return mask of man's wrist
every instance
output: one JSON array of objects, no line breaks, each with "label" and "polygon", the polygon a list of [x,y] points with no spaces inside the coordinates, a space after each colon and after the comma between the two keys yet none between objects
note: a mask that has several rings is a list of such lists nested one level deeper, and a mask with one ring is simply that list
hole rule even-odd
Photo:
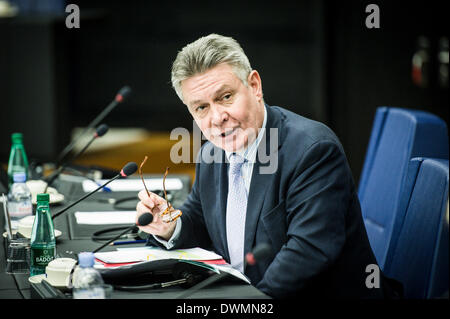
[{"label": "man's wrist", "polygon": [[175,244],[175,242],[178,238],[181,231],[181,227],[182,223],[181,218],[177,218],[175,226],[171,234],[171,236],[167,236],[167,239],[161,236],[159,236],[153,235],[154,238],[168,249],[172,248]]}]

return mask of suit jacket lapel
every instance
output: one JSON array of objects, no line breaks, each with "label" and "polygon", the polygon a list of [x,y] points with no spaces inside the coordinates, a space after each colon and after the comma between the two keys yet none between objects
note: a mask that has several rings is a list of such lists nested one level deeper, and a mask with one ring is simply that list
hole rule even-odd
[{"label": "suit jacket lapel", "polygon": [[271,180],[275,177],[275,173],[269,174],[261,174],[260,168],[268,165],[268,163],[261,163],[259,153],[262,152],[268,156],[270,153],[270,128],[277,128],[278,132],[278,150],[281,146],[280,128],[281,120],[277,112],[266,105],[267,115],[266,129],[263,138],[258,147],[258,151],[252,173],[252,177],[250,186],[247,206],[245,232],[244,255],[252,250],[255,238],[257,225],[264,203],[268,186],[271,185]]},{"label": "suit jacket lapel", "polygon": [[252,178],[248,197],[245,227],[244,257],[249,251],[252,250],[256,232],[257,224],[260,216],[264,201],[266,190],[267,180],[271,176],[259,174],[259,170],[261,165],[259,161],[257,160],[254,165],[252,174]]},{"label": "suit jacket lapel", "polygon": [[217,185],[217,193],[219,197],[216,203],[216,209],[218,221],[218,234],[220,237],[220,241],[222,245],[222,256],[227,260],[229,260],[228,248],[226,234],[226,211],[228,188],[228,177],[227,173],[228,169],[228,165],[225,161],[225,152],[221,152],[223,153],[222,159],[222,163],[218,163],[214,164],[215,185]]}]

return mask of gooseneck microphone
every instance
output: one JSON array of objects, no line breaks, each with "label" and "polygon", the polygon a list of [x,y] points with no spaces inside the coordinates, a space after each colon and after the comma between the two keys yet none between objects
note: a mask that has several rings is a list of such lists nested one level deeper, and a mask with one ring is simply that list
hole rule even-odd
[{"label": "gooseneck microphone", "polygon": [[271,247],[268,243],[263,243],[255,247],[253,251],[246,254],[244,264],[244,270],[247,265],[250,266],[254,266],[257,262],[265,259],[269,257],[271,253]]},{"label": "gooseneck microphone", "polygon": [[67,145],[59,155],[57,159],[57,166],[59,166],[62,161],[66,156],[73,148],[75,145],[86,132],[96,126],[119,104],[123,103],[127,99],[131,93],[131,88],[128,86],[123,86],[116,95],[113,101],[111,101],[109,105],[87,126],[77,138]]},{"label": "gooseneck microphone", "polygon": [[65,212],[77,204],[93,194],[116,179],[123,177],[124,178],[129,176],[135,173],[137,169],[137,164],[134,162],[128,162],[122,169],[119,174],[118,174],[114,177],[108,181],[91,192],[85,195],[73,203],[63,209],[51,217],[53,219]]},{"label": "gooseneck microphone", "polygon": [[94,140],[105,135],[109,129],[109,126],[105,124],[101,124],[96,130],[92,137],[89,141],[78,153],[74,155],[70,161],[68,161],[60,166],[59,167],[48,179],[47,184],[44,190],[44,194],[45,192],[46,194],[48,187],[50,187],[55,180],[63,171],[69,163],[83,154],[86,150],[92,143]]},{"label": "gooseneck microphone", "polygon": [[[247,253],[244,259],[244,270],[247,266],[253,266],[259,261],[263,260],[267,258],[271,255],[271,247],[268,243],[263,243],[256,246],[252,252]],[[216,282],[225,278],[230,275],[228,272],[221,272],[210,277],[204,280],[175,297],[175,299],[181,299],[189,297],[199,290],[204,288]]]},{"label": "gooseneck microphone", "polygon": [[153,215],[150,213],[145,213],[138,217],[138,222],[134,225],[126,229],[122,232],[104,244],[93,251],[93,253],[95,253],[107,246],[111,243],[119,238],[128,232],[133,231],[131,232],[135,232],[138,230],[138,226],[145,226],[149,224],[153,221]]}]

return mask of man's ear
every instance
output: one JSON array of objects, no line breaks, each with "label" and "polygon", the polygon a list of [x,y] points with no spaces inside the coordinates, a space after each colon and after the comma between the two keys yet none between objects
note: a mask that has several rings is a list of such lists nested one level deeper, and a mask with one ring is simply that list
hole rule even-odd
[{"label": "man's ear", "polygon": [[248,85],[252,90],[256,97],[257,95],[258,100],[261,100],[263,95],[262,92],[262,82],[259,74],[256,70],[252,70],[249,75],[247,81]]}]

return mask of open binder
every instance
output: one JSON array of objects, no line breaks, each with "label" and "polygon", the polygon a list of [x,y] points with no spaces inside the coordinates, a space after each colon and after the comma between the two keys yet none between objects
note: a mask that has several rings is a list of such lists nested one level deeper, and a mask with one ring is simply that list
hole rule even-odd
[{"label": "open binder", "polygon": [[204,263],[186,260],[174,259],[163,259],[136,263],[113,268],[108,268],[98,269],[106,283],[114,285],[141,286],[185,279],[185,281],[178,284],[188,287],[218,272],[211,266]]},{"label": "open binder", "polygon": [[228,273],[227,280],[250,283],[249,279],[238,271],[228,266],[209,264],[203,262],[181,259],[164,259],[134,263],[113,268],[102,268],[98,269],[102,276],[105,283],[112,284],[116,289],[131,290],[157,288],[161,288],[172,285],[179,285],[188,288],[216,274]]}]

